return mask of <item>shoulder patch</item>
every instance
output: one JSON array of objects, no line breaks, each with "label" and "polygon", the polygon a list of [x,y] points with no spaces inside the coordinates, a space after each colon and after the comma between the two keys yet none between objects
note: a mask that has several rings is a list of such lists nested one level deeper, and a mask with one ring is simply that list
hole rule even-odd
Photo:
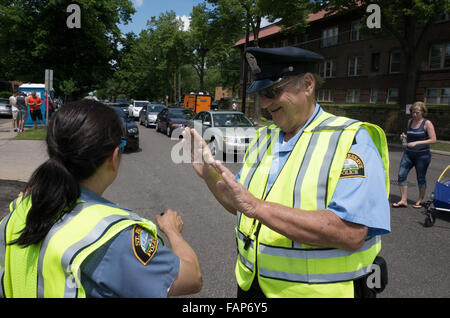
[{"label": "shoulder patch", "polygon": [[364,164],[363,159],[362,161],[361,157],[354,153],[350,152],[349,152],[346,157],[343,168],[341,173],[340,178],[359,177],[365,177]]},{"label": "shoulder patch", "polygon": [[149,261],[153,258],[157,250],[158,244],[158,240],[141,227],[137,225],[135,225],[132,232],[132,241],[133,251],[136,257],[143,265],[147,265]]}]

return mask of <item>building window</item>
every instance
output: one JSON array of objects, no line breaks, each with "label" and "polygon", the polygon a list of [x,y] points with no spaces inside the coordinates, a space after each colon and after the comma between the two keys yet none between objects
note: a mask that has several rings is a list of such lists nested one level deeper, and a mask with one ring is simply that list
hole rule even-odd
[{"label": "building window", "polygon": [[334,98],[333,90],[331,89],[319,89],[317,93],[317,101],[324,102],[332,102]]},{"label": "building window", "polygon": [[399,51],[395,51],[390,53],[390,63],[389,72],[392,73],[399,73],[400,71],[401,56],[401,52]]},{"label": "building window", "polygon": [[380,68],[380,53],[372,53],[371,58],[371,72],[379,72]]},{"label": "building window", "polygon": [[319,64],[319,75],[324,78],[336,77],[336,61],[334,60],[327,60],[324,62]]},{"label": "building window", "polygon": [[377,103],[378,101],[378,89],[371,89],[370,96],[370,103]]},{"label": "building window", "polygon": [[445,43],[441,44],[431,45],[430,51],[429,66],[430,70],[437,69],[439,69],[450,68],[450,43]]},{"label": "building window", "polygon": [[358,89],[350,89],[348,90],[347,91],[347,96],[346,101],[349,103],[359,103],[360,99],[360,90]]},{"label": "building window", "polygon": [[338,26],[326,29],[325,28],[322,32],[322,47],[326,47],[338,44]]},{"label": "building window", "polygon": [[387,103],[390,104],[394,104],[398,103],[399,90],[396,88],[392,88],[388,90]]},{"label": "building window", "polygon": [[361,25],[360,21],[354,21],[351,25],[350,37],[350,41],[355,41],[360,40],[362,39],[360,29],[361,31]]},{"label": "building window", "polygon": [[443,104],[450,105],[450,88],[428,88],[426,91],[426,103],[429,104]]},{"label": "building window", "polygon": [[354,76],[361,75],[362,73],[362,58],[360,57],[350,57],[348,61],[348,76]]}]

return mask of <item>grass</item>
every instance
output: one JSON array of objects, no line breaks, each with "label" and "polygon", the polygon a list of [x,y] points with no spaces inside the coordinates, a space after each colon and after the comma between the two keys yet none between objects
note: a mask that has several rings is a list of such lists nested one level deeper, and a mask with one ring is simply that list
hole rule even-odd
[{"label": "grass", "polygon": [[15,138],[17,140],[45,140],[47,131],[46,127],[38,127],[37,129],[31,128],[26,129],[23,133],[18,134]]}]

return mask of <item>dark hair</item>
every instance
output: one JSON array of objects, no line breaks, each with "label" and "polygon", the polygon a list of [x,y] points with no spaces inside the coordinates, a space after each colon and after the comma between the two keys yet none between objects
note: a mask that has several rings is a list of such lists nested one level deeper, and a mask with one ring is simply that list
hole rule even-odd
[{"label": "dark hair", "polygon": [[11,243],[27,246],[40,242],[59,218],[66,213],[70,212],[75,206],[81,192],[79,182],[88,178],[94,174],[98,167],[102,165],[120,143],[123,132],[122,122],[113,109],[99,102],[87,99],[66,104],[49,121],[46,140],[48,149],[49,159],[35,170],[26,186],[31,195],[32,205],[28,213],[25,226],[19,238]]}]

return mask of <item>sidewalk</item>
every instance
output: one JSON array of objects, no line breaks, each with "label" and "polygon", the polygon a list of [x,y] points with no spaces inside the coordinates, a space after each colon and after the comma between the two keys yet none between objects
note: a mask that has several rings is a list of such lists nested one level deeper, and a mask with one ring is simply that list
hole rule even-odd
[{"label": "sidewalk", "polygon": [[35,169],[49,158],[48,157],[44,141],[24,140],[13,140],[17,133],[13,132],[11,126],[11,122],[0,124],[0,180],[14,180],[27,182]]}]

